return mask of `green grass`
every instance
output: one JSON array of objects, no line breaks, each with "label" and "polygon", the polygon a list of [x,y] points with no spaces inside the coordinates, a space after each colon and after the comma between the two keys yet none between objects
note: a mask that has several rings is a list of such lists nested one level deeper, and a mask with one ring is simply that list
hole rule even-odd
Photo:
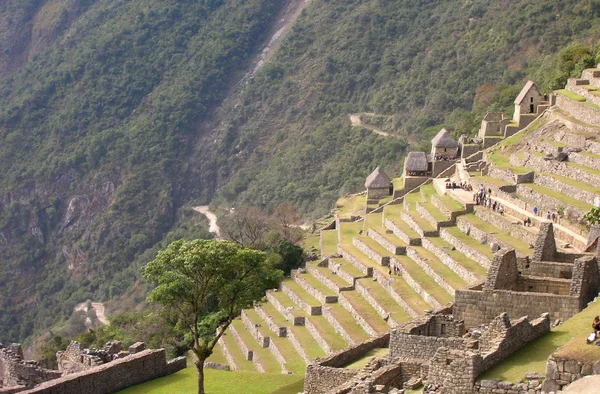
[{"label": "green grass", "polygon": [[[299,386],[299,382],[303,382],[303,375],[284,375],[280,373],[265,373],[242,371],[222,371],[211,369],[205,369],[205,389],[207,394],[235,394],[239,393],[256,394],[270,393],[280,388],[295,384]],[[191,394],[197,392],[197,373],[193,362],[189,358],[187,368],[176,373],[122,390],[118,394]]]},{"label": "green grass", "polygon": [[501,363],[481,375],[480,380],[497,378],[513,382],[517,382],[521,380],[526,372],[537,372],[545,374],[546,359],[560,347],[559,355],[568,358],[575,358],[582,361],[593,360],[598,360],[600,353],[599,347],[586,344],[585,340],[591,331],[591,323],[594,317],[600,314],[600,301],[597,300],[584,310],[561,325],[552,329],[551,332],[531,342],[511,355]]},{"label": "green grass", "polygon": [[315,266],[315,268],[319,273],[327,278],[335,284],[336,286],[341,287],[345,287],[349,286],[349,283],[348,283],[338,275],[333,273],[328,267],[323,267]]},{"label": "green grass", "polygon": [[378,212],[380,213],[373,213],[366,215],[365,229],[364,227],[365,233],[370,228],[378,226],[382,226],[382,221],[383,217],[382,212]]},{"label": "green grass", "polygon": [[600,160],[600,155],[587,151],[583,151],[585,152],[581,152],[580,154],[599,160]]},{"label": "green grass", "polygon": [[508,185],[510,184],[506,182],[497,178],[492,177],[488,176],[476,176],[475,179],[477,184],[483,184],[485,185],[489,183],[493,184],[499,187]]},{"label": "green grass", "polygon": [[244,371],[257,372],[255,365],[251,361],[247,360],[244,354],[243,354],[233,336],[229,330],[227,330],[223,337],[223,340],[232,357],[233,358],[238,369]]},{"label": "green grass", "polygon": [[434,185],[430,183],[430,184],[423,185],[420,189],[422,193],[426,200],[430,200],[432,196],[437,194],[437,192],[435,189]]},{"label": "green grass", "polygon": [[392,317],[396,322],[401,323],[411,320],[411,318],[389,294],[378,282],[374,281],[370,278],[360,279],[359,281],[363,287],[367,288],[370,295],[376,300],[378,304],[382,306],[386,312],[390,313]]},{"label": "green grass", "polygon": [[281,373],[281,367],[271,352],[266,348],[261,348],[255,339],[246,328],[241,320],[234,320],[231,325],[235,328],[242,341],[249,347],[260,360],[260,364],[264,367],[266,373]]},{"label": "green grass", "polygon": [[228,365],[228,362],[222,350],[221,346],[218,343],[213,350],[213,352],[209,358],[208,357],[208,361],[209,361],[225,365]]},{"label": "green grass", "polygon": [[[329,304],[327,306],[332,316],[341,324],[344,329],[353,340],[358,343],[366,341],[369,337],[369,336],[360,325],[359,325],[351,314],[339,304]],[[344,293],[357,293],[354,291]]]},{"label": "green grass", "polygon": [[371,238],[365,235],[359,235],[361,236],[357,236],[357,238],[378,254],[381,256],[391,256],[391,253],[388,251],[380,244]]},{"label": "green grass", "polygon": [[399,296],[418,314],[422,314],[426,310],[431,309],[431,306],[418,294],[417,294],[403,278],[397,276],[393,276],[393,280],[390,285]]},{"label": "green grass", "polygon": [[576,168],[589,173],[593,175],[598,176],[600,177],[600,170],[594,169],[590,167],[584,166],[576,163],[570,162],[566,162],[567,165],[573,168]]},{"label": "green grass", "polygon": [[529,184],[525,186],[541,194],[548,196],[560,201],[568,206],[573,206],[587,212],[588,210],[592,208],[592,205],[573,198],[563,194],[559,193],[552,189],[547,188],[539,185],[533,184]]},{"label": "green grass", "polygon": [[452,301],[453,297],[430,277],[420,266],[411,259],[406,256],[398,256],[397,259],[402,266],[421,287],[441,304],[443,305],[448,302]]},{"label": "green grass", "polygon": [[358,236],[359,233],[363,228],[364,221],[360,221],[358,222],[344,222],[340,223],[340,227],[341,239],[340,241],[342,245],[351,244],[354,237]]},{"label": "green grass", "polygon": [[430,224],[432,223],[430,223],[421,217],[419,213],[414,210],[410,210],[408,214],[418,226],[421,230],[426,231],[436,231],[437,229]]},{"label": "green grass", "polygon": [[404,204],[407,205],[409,210],[413,210],[416,209],[416,202],[417,202],[421,201],[421,197],[419,192],[414,192],[407,194],[404,198]]},{"label": "green grass", "polygon": [[436,221],[441,222],[447,221],[450,219],[445,215],[436,207],[430,202],[426,202],[424,203],[419,203]]},{"label": "green grass", "polygon": [[515,166],[511,165],[509,157],[503,155],[498,152],[494,152],[490,157],[490,161],[497,167],[501,169],[510,170],[513,174],[520,175],[526,174],[532,171],[531,169],[526,167],[520,166]]},{"label": "green grass", "polygon": [[389,348],[376,348],[372,349],[366,353],[359,359],[351,363],[343,368],[350,369],[361,369],[374,357],[382,357],[386,356],[389,352]]},{"label": "green grass", "polygon": [[530,255],[533,253],[533,249],[530,249],[527,243],[519,239],[512,236],[507,232],[505,232],[489,223],[476,216],[473,214],[468,214],[463,216],[469,223],[481,230],[491,235],[500,241],[505,243],[516,249],[516,251],[522,254],[526,255]]},{"label": "green grass", "polygon": [[467,282],[459,276],[447,266],[440,261],[435,255],[423,247],[421,246],[411,246],[411,248],[417,252],[418,256],[428,264],[433,270],[436,273],[441,277],[454,289],[458,289],[463,288],[467,286]]},{"label": "green grass", "polygon": [[300,392],[303,392],[304,388],[304,379],[298,381],[280,388],[272,392],[271,394],[296,394]]},{"label": "green grass", "polygon": [[337,230],[323,230],[321,233],[323,249],[322,252],[323,256],[326,256],[337,253],[338,237]]},{"label": "green grass", "polygon": [[341,264],[341,266],[342,270],[354,277],[362,277],[366,275],[361,271],[356,268],[356,267],[346,260],[342,258],[335,258],[330,260],[337,264]]},{"label": "green grass", "polygon": [[308,253],[312,253],[315,249],[317,252],[315,253],[320,254],[320,236],[319,232],[311,233],[306,232],[304,237],[301,243],[302,248]]},{"label": "green grass", "polygon": [[391,219],[400,217],[400,216],[403,211],[403,204],[392,204],[394,205],[389,205],[385,207],[384,208],[384,218]]},{"label": "green grass", "polygon": [[311,306],[317,306],[321,305],[320,302],[311,295],[303,288],[296,282],[292,280],[283,280],[283,284],[302,299],[306,303]]},{"label": "green grass", "polygon": [[338,210],[338,218],[349,218],[350,216],[363,214],[366,207],[366,195],[362,195],[345,197],[339,199],[336,203],[336,207]]},{"label": "green grass", "polygon": [[344,295],[349,303],[351,304],[358,313],[379,335],[389,331],[391,327],[390,327],[370,304],[356,291],[351,291],[349,292],[345,292]]},{"label": "green grass", "polygon": [[565,89],[562,89],[554,91],[557,94],[559,94],[564,96],[572,100],[579,102],[584,102],[586,101],[585,97]]},{"label": "green grass", "polygon": [[297,274],[298,278],[303,280],[318,291],[322,293],[324,295],[334,295],[335,291],[332,290],[319,280],[311,274],[307,272],[306,274]]},{"label": "green grass", "polygon": [[444,205],[445,206],[453,212],[457,212],[462,211],[465,209],[463,205],[458,201],[450,196],[446,194],[437,197]]},{"label": "green grass", "polygon": [[387,232],[387,228],[383,227],[372,227],[371,229],[391,243],[396,246],[403,247],[401,246],[406,246],[406,243],[400,239],[395,235],[393,233],[389,233]]},{"label": "green grass", "polygon": [[403,220],[399,217],[390,220],[405,234],[410,238],[420,238],[420,235],[411,227]]},{"label": "green grass", "polygon": [[[600,189],[597,188],[585,183],[574,180],[570,178],[555,174],[549,173],[541,173],[548,176],[549,176],[558,180],[561,182],[574,187],[597,194],[600,194]],[[600,159],[600,156],[597,157]]]},{"label": "green grass", "polygon": [[466,245],[477,251],[487,257],[491,260],[493,254],[489,246],[480,243],[476,240],[462,232],[458,227],[451,227],[446,229],[450,235],[457,239]]},{"label": "green grass", "polygon": [[333,351],[341,350],[349,346],[342,336],[339,335],[326,319],[322,316],[310,316],[306,318],[310,320],[310,321],[315,327],[323,339]]},{"label": "green grass", "polygon": [[443,252],[447,254],[455,261],[466,269],[474,274],[479,278],[485,278],[487,274],[487,270],[476,262],[467,257],[463,254],[456,250],[443,249],[446,248],[450,248],[453,246],[442,239],[438,237],[428,237],[427,239],[433,243],[434,245],[443,250]]},{"label": "green grass", "polygon": [[403,189],[404,187],[404,178],[400,177],[398,178],[393,178],[392,182],[393,182],[394,191]]}]

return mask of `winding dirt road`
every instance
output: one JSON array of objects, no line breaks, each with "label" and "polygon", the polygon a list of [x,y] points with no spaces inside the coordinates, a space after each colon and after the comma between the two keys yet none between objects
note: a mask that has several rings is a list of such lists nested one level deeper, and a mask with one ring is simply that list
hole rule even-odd
[{"label": "winding dirt road", "polygon": [[[91,308],[88,309],[88,301],[76,305],[75,309],[75,313],[76,312],[82,311],[86,313],[91,309],[95,311],[97,321],[105,326],[109,324],[109,322],[105,314],[105,307],[103,303],[97,302],[91,302]],[[86,315],[85,324],[88,329],[93,328],[97,325]]]},{"label": "winding dirt road", "polygon": [[215,233],[217,239],[220,239],[220,229],[218,225],[217,224],[217,217],[214,213],[209,210],[209,206],[196,206],[198,207],[193,207],[194,210],[199,213],[205,216],[209,221],[209,231]]},{"label": "winding dirt road", "polygon": [[[355,127],[361,126],[371,131],[376,134],[387,137],[391,136],[390,135],[390,134],[381,130],[380,130],[373,126],[368,124],[363,124],[360,113],[356,114],[350,114],[349,116],[352,126]],[[363,113],[366,115],[373,115],[375,114],[369,113]]]}]

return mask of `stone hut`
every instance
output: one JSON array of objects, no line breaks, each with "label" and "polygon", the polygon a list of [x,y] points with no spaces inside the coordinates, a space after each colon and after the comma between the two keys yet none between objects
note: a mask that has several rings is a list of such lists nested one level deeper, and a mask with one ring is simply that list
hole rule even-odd
[{"label": "stone hut", "polygon": [[405,159],[404,166],[404,171],[406,176],[427,176],[429,166],[426,154],[423,152],[409,152]]},{"label": "stone hut", "polygon": [[530,114],[537,115],[539,105],[545,104],[545,97],[538,89],[533,81],[529,80],[525,85],[517,97],[514,102],[515,108],[513,119],[520,124],[521,119],[521,115],[528,115]]},{"label": "stone hut", "polygon": [[432,149],[431,156],[434,161],[451,159],[452,160],[456,159],[458,155],[459,144],[455,141],[447,130],[444,127],[432,140]]},{"label": "stone hut", "polygon": [[367,191],[367,199],[380,199],[389,196],[391,193],[391,180],[389,176],[378,166],[367,178],[365,184]]}]

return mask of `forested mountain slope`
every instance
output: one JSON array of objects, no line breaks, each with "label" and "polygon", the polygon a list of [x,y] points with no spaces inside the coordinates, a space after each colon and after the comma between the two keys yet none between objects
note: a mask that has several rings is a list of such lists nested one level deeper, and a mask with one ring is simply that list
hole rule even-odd
[{"label": "forested mountain slope", "polygon": [[[323,214],[341,193],[359,190],[368,172],[377,165],[397,169],[407,145],[429,138],[427,128],[445,122],[468,130],[478,122],[469,120],[476,89],[487,82],[498,85],[520,84],[533,70],[545,69],[544,59],[573,41],[596,45],[600,1],[582,0],[568,3],[547,0],[507,1],[311,0],[273,57],[247,82],[239,83],[264,46],[288,1],[262,0],[8,0],[0,4],[0,342],[21,340],[71,314],[74,305],[88,298],[103,301],[119,295],[137,279],[139,264],[149,261],[157,244],[180,236],[205,236],[181,207],[191,201],[260,205],[268,210],[275,202],[293,201],[304,213]],[[386,138],[351,126],[347,115],[360,111],[380,113],[399,137]],[[551,84],[552,66],[538,77]]]}]

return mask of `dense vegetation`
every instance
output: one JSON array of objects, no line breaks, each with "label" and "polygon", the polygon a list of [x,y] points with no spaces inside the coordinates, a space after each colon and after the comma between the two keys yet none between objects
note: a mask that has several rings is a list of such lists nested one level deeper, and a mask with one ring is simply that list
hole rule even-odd
[{"label": "dense vegetation", "polygon": [[[478,126],[478,117],[486,108],[506,108],[527,77],[534,77],[546,91],[594,60],[600,0],[579,0],[568,4],[547,0],[520,1],[454,0],[450,1],[366,0],[312,0],[269,63],[246,84],[232,107],[217,119],[214,111],[248,66],[249,58],[258,53],[284,2],[272,0],[127,0],[30,1],[8,0],[0,5],[0,234],[0,341],[19,341],[70,316],[75,304],[90,299],[105,301],[126,293],[130,306],[144,299],[144,286],[130,287],[139,277],[139,267],[152,259],[157,250],[177,238],[209,237],[187,204],[214,200],[218,206],[249,204],[270,211],[280,202],[291,201],[304,214],[318,216],[328,211],[339,194],[360,190],[367,174],[378,164],[395,173],[409,144],[419,148],[442,124],[468,134]],[[401,138],[385,138],[349,125],[348,113],[372,112]],[[18,37],[32,37],[26,47],[37,49],[24,56]],[[565,49],[558,58],[554,54],[576,41],[588,46]],[[16,30],[27,25],[36,35]],[[19,62],[7,62],[13,55]]]}]

